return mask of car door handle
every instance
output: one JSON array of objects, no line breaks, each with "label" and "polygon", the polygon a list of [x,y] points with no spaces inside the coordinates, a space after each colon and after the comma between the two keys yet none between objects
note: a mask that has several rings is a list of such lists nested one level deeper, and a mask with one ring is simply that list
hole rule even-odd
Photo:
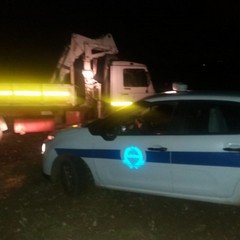
[{"label": "car door handle", "polygon": [[223,149],[225,151],[236,152],[240,152],[240,144],[236,143],[232,143],[230,142],[228,143],[227,143]]},{"label": "car door handle", "polygon": [[153,151],[167,151],[167,148],[163,147],[149,147],[148,150]]},{"label": "car door handle", "polygon": [[237,147],[227,147],[222,149],[225,151],[236,152],[240,152],[240,147],[235,148]]}]

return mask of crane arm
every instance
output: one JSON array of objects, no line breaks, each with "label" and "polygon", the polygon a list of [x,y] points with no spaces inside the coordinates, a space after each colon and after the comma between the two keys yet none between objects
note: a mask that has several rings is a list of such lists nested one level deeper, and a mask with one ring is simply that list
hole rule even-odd
[{"label": "crane arm", "polygon": [[118,52],[115,42],[111,34],[109,33],[100,38],[95,39],[91,39],[81,35],[73,33],[71,38],[71,42],[69,46],[65,48],[63,53],[58,62],[56,72],[52,78],[52,82],[57,81],[63,82],[66,74],[68,74],[76,59],[78,59],[83,53],[84,55],[83,59],[84,63],[84,70],[91,70],[91,60],[101,57],[107,54],[117,54]]}]

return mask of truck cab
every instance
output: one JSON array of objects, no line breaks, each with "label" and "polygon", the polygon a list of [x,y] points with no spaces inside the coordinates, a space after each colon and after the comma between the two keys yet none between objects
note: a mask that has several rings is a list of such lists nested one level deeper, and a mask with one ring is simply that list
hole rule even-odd
[{"label": "truck cab", "polygon": [[111,78],[110,83],[110,97],[112,106],[127,105],[140,99],[147,96],[154,94],[154,90],[147,67],[143,64],[125,61],[113,61],[110,70],[110,74]]}]

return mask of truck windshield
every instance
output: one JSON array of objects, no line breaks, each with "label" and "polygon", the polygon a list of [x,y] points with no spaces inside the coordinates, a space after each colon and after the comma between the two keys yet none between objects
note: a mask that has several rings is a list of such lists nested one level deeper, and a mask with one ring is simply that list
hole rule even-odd
[{"label": "truck windshield", "polygon": [[149,85],[148,74],[144,69],[124,69],[124,87],[147,87]]}]

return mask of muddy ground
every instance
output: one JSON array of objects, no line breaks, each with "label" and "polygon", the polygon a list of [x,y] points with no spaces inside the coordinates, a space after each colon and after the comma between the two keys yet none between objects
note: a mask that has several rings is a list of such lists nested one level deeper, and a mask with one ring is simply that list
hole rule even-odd
[{"label": "muddy ground", "polygon": [[240,240],[240,207],[227,206],[181,200],[138,194],[101,189],[97,188],[92,190],[89,194],[76,198],[72,198],[65,195],[60,188],[53,185],[41,173],[41,143],[46,136],[42,134],[27,134],[22,136],[18,135],[6,134],[0,144],[0,240],[7,240],[132,240]]}]

